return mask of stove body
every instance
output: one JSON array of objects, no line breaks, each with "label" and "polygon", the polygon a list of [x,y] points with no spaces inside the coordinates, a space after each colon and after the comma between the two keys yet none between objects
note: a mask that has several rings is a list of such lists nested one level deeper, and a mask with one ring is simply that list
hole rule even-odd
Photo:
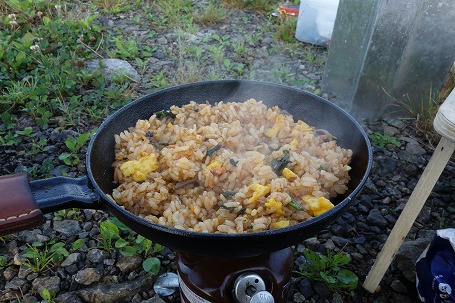
[{"label": "stove body", "polygon": [[226,258],[204,257],[191,255],[181,252],[177,253],[176,262],[182,301],[188,303],[207,303],[211,302],[222,303],[228,303],[237,302],[241,303],[266,302],[287,302],[294,259],[291,247],[253,257],[233,258]]}]

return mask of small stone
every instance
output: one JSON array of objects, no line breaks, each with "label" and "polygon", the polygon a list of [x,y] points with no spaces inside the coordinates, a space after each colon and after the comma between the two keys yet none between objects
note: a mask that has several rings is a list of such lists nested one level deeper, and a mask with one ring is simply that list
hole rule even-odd
[{"label": "small stone", "polygon": [[72,236],[77,235],[82,231],[78,221],[74,220],[63,220],[61,221],[55,221],[54,224],[54,230],[63,234],[68,237]]},{"label": "small stone", "polygon": [[355,237],[352,242],[355,244],[361,244],[365,243],[366,239],[364,235],[360,235],[356,237]]},{"label": "small stone", "polygon": [[420,256],[424,250],[431,242],[431,238],[421,238],[411,241],[405,241],[401,246],[395,257],[394,261],[397,265],[398,269],[402,272],[403,276],[411,282],[415,284],[415,264],[417,260]]},{"label": "small stone", "polygon": [[3,275],[6,280],[6,281],[10,281],[12,279],[17,276],[18,272],[18,270],[11,266],[12,267],[8,267],[3,271]]},{"label": "small stone", "polygon": [[107,257],[108,256],[107,252],[104,251],[99,249],[91,249],[87,254],[87,259],[91,262],[96,264],[99,263],[103,262]]},{"label": "small stone", "polygon": [[406,286],[401,281],[396,279],[397,280],[392,281],[391,286],[391,288],[395,291],[399,293],[406,294],[408,292]]},{"label": "small stone", "polygon": [[98,284],[92,287],[85,288],[78,291],[78,295],[82,300],[94,303],[101,303],[122,302],[126,301],[125,299],[133,297],[137,293],[145,291],[149,289],[153,283],[153,279],[150,275],[146,275],[138,278],[133,281],[122,282],[117,284],[109,285]]},{"label": "small stone", "polygon": [[123,256],[117,263],[117,267],[119,268],[122,273],[128,273],[135,270],[136,269],[142,264],[142,258],[139,256]]},{"label": "small stone", "polygon": [[42,293],[43,289],[46,289],[51,292],[55,292],[57,295],[60,291],[60,287],[61,279],[57,276],[51,276],[49,277],[37,278],[32,282],[32,286],[34,290],[38,293]]},{"label": "small stone", "polygon": [[17,276],[19,276],[17,277],[23,279],[27,278],[27,276],[33,272],[29,267],[24,266],[20,266],[19,271]]},{"label": "small stone", "polygon": [[305,296],[304,296],[300,293],[295,293],[293,297],[293,302],[297,303],[301,303],[305,302]]},{"label": "small stone", "polygon": [[75,281],[80,284],[87,285],[89,285],[100,280],[102,276],[98,269],[92,268],[86,268],[76,273],[75,277]]},{"label": "small stone", "polygon": [[388,226],[388,222],[387,221],[382,215],[380,211],[376,209],[372,209],[369,213],[367,219],[367,221],[374,225],[378,227],[386,227]]},{"label": "small stone", "polygon": [[111,266],[115,264],[115,259],[105,259],[103,262],[103,264],[107,266]]},{"label": "small stone", "polygon": [[27,281],[23,279],[17,278],[19,277],[14,277],[14,278],[6,283],[5,288],[5,289],[18,290],[23,289],[24,285],[28,284],[27,283]]},{"label": "small stone", "polygon": [[31,281],[35,280],[38,276],[40,274],[33,272],[32,273],[28,275],[26,279],[29,281]]},{"label": "small stone", "polygon": [[405,151],[406,152],[412,155],[422,155],[426,154],[426,152],[424,148],[420,146],[420,144],[416,141],[413,139],[408,138]]},{"label": "small stone", "polygon": [[336,246],[335,245],[332,239],[328,239],[326,243],[324,243],[324,247],[328,250],[332,250],[335,249]]},{"label": "small stone", "polygon": [[142,303],[166,303],[166,301],[165,301],[158,295],[154,295],[153,297],[141,302]]},{"label": "small stone", "polygon": [[96,211],[91,209],[84,209],[83,212],[85,217],[87,221],[91,220],[93,216]]},{"label": "small stone", "polygon": [[311,237],[313,238],[306,239],[303,243],[304,247],[305,247],[312,250],[317,250],[321,245],[320,241],[315,237]]},{"label": "small stone", "polygon": [[342,294],[340,294],[336,292],[336,294],[335,292],[332,296],[332,300],[331,303],[343,303],[344,301],[342,296],[340,295]]},{"label": "small stone", "polygon": [[345,246],[345,245],[349,243],[349,240],[345,238],[337,236],[332,236],[332,240],[335,244],[336,245],[341,248]]},{"label": "small stone", "polygon": [[140,81],[141,77],[139,74],[130,63],[124,60],[116,59],[95,59],[91,60],[86,63],[88,69],[92,71],[99,70],[104,76],[108,80],[112,80],[116,77],[127,77],[131,79],[136,82]]},{"label": "small stone", "polygon": [[300,292],[305,298],[309,298],[313,296],[314,294],[314,292],[312,288],[312,283],[310,279],[306,278],[302,278],[299,282],[297,286]]},{"label": "small stone", "polygon": [[157,44],[162,45],[167,45],[168,41],[165,37],[160,37],[156,40]]},{"label": "small stone", "polygon": [[77,265],[75,264],[71,264],[73,265],[70,265],[66,267],[65,266],[65,271],[72,275],[76,274],[79,269]]},{"label": "small stone", "polygon": [[81,299],[79,298],[75,292],[67,292],[56,297],[55,301],[58,303],[69,303],[67,302],[76,303],[83,303]]},{"label": "small stone", "polygon": [[60,265],[60,266],[65,267],[72,265],[78,262],[81,258],[81,254],[79,253],[71,253]]},{"label": "small stone", "polygon": [[331,293],[331,292],[325,284],[321,282],[314,282],[313,284],[313,288],[315,292],[316,293],[320,296],[321,300],[324,300],[330,297]]}]

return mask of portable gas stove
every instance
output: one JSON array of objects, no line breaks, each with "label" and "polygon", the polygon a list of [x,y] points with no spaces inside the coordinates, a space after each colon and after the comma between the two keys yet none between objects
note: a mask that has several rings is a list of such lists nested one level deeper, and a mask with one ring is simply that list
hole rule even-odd
[{"label": "portable gas stove", "polygon": [[286,248],[280,250],[266,253],[256,256],[232,258],[202,257],[180,252],[176,254],[177,275],[165,274],[157,279],[154,288],[157,293],[168,295],[174,291],[163,293],[162,289],[179,288],[182,302],[191,303],[228,302],[249,303],[265,302],[263,303],[286,302],[290,287],[293,262],[293,248]]}]

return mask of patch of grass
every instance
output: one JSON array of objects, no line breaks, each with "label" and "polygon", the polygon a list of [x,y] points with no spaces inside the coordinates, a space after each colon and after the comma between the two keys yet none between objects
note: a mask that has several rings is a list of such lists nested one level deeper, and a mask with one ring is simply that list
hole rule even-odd
[{"label": "patch of grass", "polygon": [[[319,67],[324,67],[326,58],[317,51],[317,46],[310,46],[304,48],[302,56],[303,61],[310,63]],[[301,43],[298,44],[301,45]]]},{"label": "patch of grass", "polygon": [[373,144],[377,146],[382,148],[389,144],[399,147],[401,146],[401,143],[394,137],[390,136],[386,134],[381,134],[377,132],[374,132],[368,135]]},{"label": "patch of grass", "polygon": [[69,254],[65,247],[65,243],[61,242],[56,243],[52,240],[47,243],[38,242],[34,242],[32,245],[28,244],[28,247],[22,255],[28,260],[22,262],[23,265],[30,268],[33,272],[41,272],[49,266],[56,262],[62,261],[64,257],[68,256]]},{"label": "patch of grass", "polygon": [[274,35],[276,39],[281,40],[285,42],[295,42],[295,35],[297,23],[297,18],[288,15],[284,13],[281,13],[277,20],[278,20],[278,25],[276,31]]},{"label": "patch of grass", "polygon": [[440,139],[440,135],[435,131],[433,125],[434,119],[438,110],[440,106],[443,102],[439,96],[439,92],[435,91],[430,87],[429,91],[427,96],[421,99],[419,103],[409,99],[409,98],[403,101],[395,98],[386,91],[383,91],[393,100],[393,105],[398,107],[408,113],[411,117],[415,119],[415,125],[416,129],[423,133],[431,144],[436,145]]},{"label": "patch of grass", "polygon": [[158,0],[153,3],[156,11],[152,13],[148,14],[148,18],[157,26],[171,26],[184,29],[191,27],[193,22],[194,10],[193,5],[191,0]]},{"label": "patch of grass", "polygon": [[212,1],[210,3],[202,8],[195,12],[194,22],[204,26],[212,26],[216,24],[220,23],[226,20],[229,16],[229,12],[225,7],[219,5]]},{"label": "patch of grass", "polygon": [[276,8],[277,4],[276,1],[270,0],[224,0],[224,2],[227,6],[239,9],[243,9],[247,8],[260,12],[269,12]]},{"label": "patch of grass", "polygon": [[110,251],[114,249],[118,249],[122,255],[128,256],[141,255],[144,259],[143,264],[143,269],[153,275],[157,275],[161,267],[159,259],[153,256],[161,251],[164,247],[140,235],[138,235],[131,230],[116,218],[112,218],[107,221],[100,222],[100,239],[102,243],[102,247],[106,250]]}]

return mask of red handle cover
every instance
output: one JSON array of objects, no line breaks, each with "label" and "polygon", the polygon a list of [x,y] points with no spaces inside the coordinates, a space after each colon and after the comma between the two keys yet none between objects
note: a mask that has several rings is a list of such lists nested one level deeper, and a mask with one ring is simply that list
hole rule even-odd
[{"label": "red handle cover", "polygon": [[26,174],[15,174],[13,175],[0,176],[0,236],[23,230],[29,229],[38,226],[44,222],[43,214],[37,205],[31,191]]}]

